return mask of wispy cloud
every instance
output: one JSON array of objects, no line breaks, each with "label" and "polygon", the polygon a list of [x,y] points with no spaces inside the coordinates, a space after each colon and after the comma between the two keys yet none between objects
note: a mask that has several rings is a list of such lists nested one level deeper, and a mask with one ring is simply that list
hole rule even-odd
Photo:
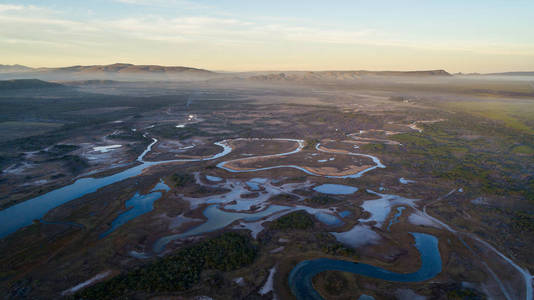
[{"label": "wispy cloud", "polygon": [[114,0],[115,2],[120,3],[132,5],[143,6],[147,6],[170,7],[178,7],[182,9],[190,9],[188,10],[197,9],[203,9],[214,8],[210,6],[197,3],[192,1],[180,0]]},{"label": "wispy cloud", "polygon": [[24,8],[25,7],[21,5],[5,4],[0,4],[0,12],[11,11],[23,10]]},{"label": "wispy cloud", "polygon": [[[137,52],[150,51],[155,48],[167,53],[190,46],[199,49],[223,49],[228,52],[237,52],[246,47],[251,55],[275,47],[283,48],[289,45],[297,51],[305,52],[310,45],[318,45],[324,49],[339,49],[363,46],[381,47],[395,49],[402,48],[418,50],[468,52],[481,54],[534,56],[534,45],[527,43],[505,43],[479,39],[461,40],[449,40],[426,38],[411,39],[396,33],[372,28],[345,28],[333,27],[328,24],[311,23],[310,21],[271,17],[252,18],[248,16],[224,15],[213,15],[202,13],[182,13],[176,16],[168,16],[144,13],[124,15],[113,17],[96,14],[88,14],[82,19],[72,17],[68,12],[54,10],[42,6],[11,4],[0,4],[0,42],[7,45],[25,47],[25,51],[32,51],[27,45],[37,45],[51,54],[56,49],[71,49],[73,53],[86,53],[91,50],[109,53],[126,44],[135,46]],[[172,5],[181,4],[203,9],[193,3],[177,0],[156,0],[157,5]],[[155,2],[146,0],[114,0],[129,5],[147,5]]]}]

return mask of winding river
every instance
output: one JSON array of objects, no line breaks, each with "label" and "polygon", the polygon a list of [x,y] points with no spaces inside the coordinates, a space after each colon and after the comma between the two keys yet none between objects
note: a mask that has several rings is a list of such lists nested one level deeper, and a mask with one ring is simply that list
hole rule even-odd
[{"label": "winding river", "polygon": [[288,282],[292,292],[298,300],[309,299],[323,299],[314,288],[312,281],[313,277],[322,272],[327,271],[343,271],[388,281],[401,282],[418,282],[425,281],[434,277],[441,272],[442,268],[441,258],[438,247],[438,239],[430,234],[418,233],[411,233],[415,239],[415,246],[420,253],[421,261],[421,265],[418,271],[411,273],[399,273],[393,272],[374,266],[362,263],[324,258],[304,261],[294,267],[289,276]]},{"label": "winding river", "polygon": [[358,178],[368,172],[377,168],[385,168],[385,165],[381,163],[380,159],[372,155],[350,152],[332,152],[320,148],[320,143],[316,144],[316,150],[327,153],[351,155],[354,156],[360,156],[370,158],[375,164],[375,165],[353,174],[343,175],[335,176],[337,175],[322,175],[311,171],[297,165],[281,165],[251,169],[237,170],[225,166],[230,163],[247,160],[254,158],[265,158],[285,156],[300,152],[304,147],[304,140],[277,138],[269,140],[282,141],[292,141],[298,143],[298,147],[294,150],[288,152],[270,155],[249,157],[226,161],[220,163],[216,166],[227,171],[235,173],[250,172],[255,172],[281,168],[292,168],[297,169],[309,175],[318,176],[329,178]]}]

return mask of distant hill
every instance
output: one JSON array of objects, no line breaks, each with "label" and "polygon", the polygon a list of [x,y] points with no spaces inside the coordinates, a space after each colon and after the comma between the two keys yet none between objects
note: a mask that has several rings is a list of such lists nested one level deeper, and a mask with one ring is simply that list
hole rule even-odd
[{"label": "distant hill", "polygon": [[[180,66],[138,65],[122,63],[106,65],[75,66],[52,68],[31,68],[19,65],[6,66],[0,64],[0,79],[22,78],[29,79],[38,79],[46,81],[55,81],[66,82],[79,81],[80,83],[93,84],[98,80],[102,83],[109,83],[110,80],[119,81],[191,81],[218,79],[244,79],[258,81],[328,81],[351,80],[376,76],[403,77],[426,77],[453,76],[444,70],[400,71],[369,71],[365,70],[345,71],[275,71],[232,73],[219,73],[203,69]],[[72,82],[66,85],[73,85]]]},{"label": "distant hill", "polygon": [[22,72],[26,72],[34,70],[34,69],[29,67],[17,64],[13,65],[4,65],[0,64],[0,73],[11,73]]},{"label": "distant hill", "polygon": [[13,80],[8,80],[0,81],[0,91],[16,90],[27,89],[33,89],[54,88],[63,87],[63,85],[56,83],[48,82],[36,79],[15,79]]},{"label": "distant hill", "polygon": [[38,68],[16,67],[12,66],[6,67],[4,72],[0,71],[0,80],[5,80],[14,78],[25,79],[38,79],[46,81],[73,81],[96,80],[138,81],[172,81],[176,80],[181,81],[193,81],[210,79],[225,76],[218,73],[202,69],[179,66],[139,65],[116,63],[117,64],[105,65],[75,66],[51,68]]},{"label": "distant hill", "polygon": [[172,73],[174,74],[179,73],[202,74],[214,74],[214,72],[202,69],[179,66],[170,66],[148,65],[138,65],[119,63],[108,65],[75,66],[55,68],[40,68],[39,71],[50,72],[65,72],[88,73],[129,73],[133,74],[146,73],[155,73],[159,74],[164,73]]},{"label": "distant hill", "polygon": [[502,76],[534,76],[534,71],[527,71],[523,72],[508,72],[496,73],[482,74],[485,75]]},{"label": "distant hill", "polygon": [[453,76],[444,70],[407,71],[372,71],[360,70],[358,71],[293,71],[276,73],[278,72],[249,76],[249,79],[263,81],[288,81],[329,80],[345,80],[358,79],[363,77],[378,76],[422,77],[431,76]]},{"label": "distant hill", "polygon": [[111,84],[120,83],[120,82],[112,80],[101,80],[96,79],[92,80],[88,80],[70,81],[62,81],[61,84],[68,86],[77,86],[96,85],[107,85]]}]

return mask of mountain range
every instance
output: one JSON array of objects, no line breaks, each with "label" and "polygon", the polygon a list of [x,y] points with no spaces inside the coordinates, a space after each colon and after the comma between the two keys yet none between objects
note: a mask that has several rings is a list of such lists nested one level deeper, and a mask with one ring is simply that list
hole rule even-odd
[{"label": "mountain range", "polygon": [[[106,65],[99,65],[59,67],[53,68],[33,68],[17,64],[13,65],[0,65],[0,79],[36,79],[58,81],[110,80],[125,80],[130,81],[141,80],[203,80],[220,78],[233,79],[246,79],[256,81],[324,81],[355,80],[365,77],[381,76],[396,77],[439,77],[454,76],[444,70],[396,71],[370,71],[366,70],[344,71],[275,71],[220,73],[203,69],[180,66],[138,65],[121,63]],[[506,72],[502,73],[480,74],[479,75],[518,76],[533,76],[534,72]]]}]

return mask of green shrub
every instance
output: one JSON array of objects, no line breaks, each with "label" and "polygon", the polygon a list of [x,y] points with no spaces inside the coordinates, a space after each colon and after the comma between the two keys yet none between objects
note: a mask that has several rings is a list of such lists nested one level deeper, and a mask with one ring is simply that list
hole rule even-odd
[{"label": "green shrub", "polygon": [[109,280],[96,284],[81,291],[74,295],[74,299],[106,299],[129,298],[136,292],[144,292],[148,293],[155,292],[185,291],[200,281],[201,273],[206,270],[231,271],[250,264],[254,261],[257,251],[248,237],[230,232],[209,240],[181,249],[169,256],[160,259],[154,262],[117,276]]},{"label": "green shrub", "polygon": [[313,227],[314,223],[312,219],[309,214],[302,210],[285,215],[277,219],[271,223],[270,228],[278,230],[299,229],[301,230],[306,229]]},{"label": "green shrub", "polygon": [[190,183],[194,182],[194,176],[190,174],[186,173],[176,173],[171,176],[171,179],[174,183],[176,187],[182,187]]}]

